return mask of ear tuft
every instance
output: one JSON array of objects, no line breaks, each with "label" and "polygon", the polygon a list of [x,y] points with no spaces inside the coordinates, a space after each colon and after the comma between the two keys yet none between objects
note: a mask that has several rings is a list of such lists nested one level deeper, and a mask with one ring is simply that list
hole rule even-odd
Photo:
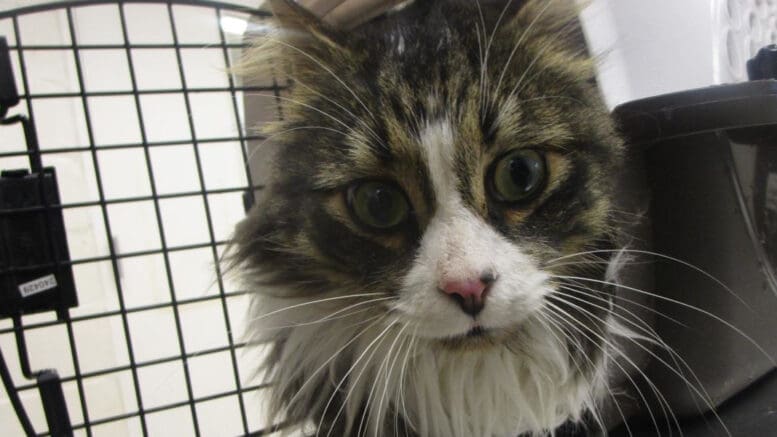
[{"label": "ear tuft", "polygon": [[295,40],[299,38],[311,37],[322,42],[331,47],[336,48],[342,48],[338,32],[336,31],[311,12],[299,5],[294,0],[269,0],[271,9],[282,30],[295,36],[291,38]]},{"label": "ear tuft", "polygon": [[514,17],[513,22],[517,27],[534,35],[548,38],[554,41],[563,42],[570,52],[583,53],[587,56],[587,45],[579,17],[587,2],[582,2],[574,0],[528,0]]},{"label": "ear tuft", "polygon": [[304,30],[316,27],[322,24],[320,20],[310,12],[302,7],[292,0],[269,0],[270,7],[273,14],[283,28],[298,30]]}]

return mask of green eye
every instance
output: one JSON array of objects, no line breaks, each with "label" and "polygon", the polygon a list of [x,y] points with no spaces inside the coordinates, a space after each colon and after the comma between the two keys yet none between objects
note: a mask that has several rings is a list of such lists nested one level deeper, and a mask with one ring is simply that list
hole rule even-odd
[{"label": "green eye", "polygon": [[407,219],[410,209],[404,193],[394,186],[383,182],[370,181],[361,183],[350,188],[348,192],[348,204],[357,219],[366,226],[380,230],[387,230],[400,224]]},{"label": "green eye", "polygon": [[490,186],[493,197],[502,202],[514,203],[528,201],[538,194],[544,185],[547,175],[547,171],[544,157],[539,153],[533,150],[521,149],[509,153],[498,160],[493,168],[490,176],[491,180]]}]

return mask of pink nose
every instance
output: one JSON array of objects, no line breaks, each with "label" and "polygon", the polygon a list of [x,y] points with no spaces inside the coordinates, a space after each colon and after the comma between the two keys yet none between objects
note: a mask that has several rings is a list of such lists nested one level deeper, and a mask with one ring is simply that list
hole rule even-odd
[{"label": "pink nose", "polygon": [[452,295],[458,295],[466,299],[472,299],[481,300],[484,292],[487,286],[484,282],[479,279],[468,279],[464,280],[449,280],[442,283],[441,290],[447,294]]},{"label": "pink nose", "polygon": [[484,306],[484,302],[488,289],[489,285],[495,281],[495,277],[490,274],[485,274],[478,278],[470,278],[462,280],[443,280],[440,285],[440,290],[451,297],[462,309],[466,313],[474,317],[481,312]]}]

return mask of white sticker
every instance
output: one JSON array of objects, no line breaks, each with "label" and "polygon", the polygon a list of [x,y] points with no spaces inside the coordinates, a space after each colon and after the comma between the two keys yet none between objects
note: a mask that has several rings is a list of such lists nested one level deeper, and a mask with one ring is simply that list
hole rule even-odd
[{"label": "white sticker", "polygon": [[24,298],[37,294],[56,287],[58,286],[55,276],[51,274],[41,278],[28,282],[19,285],[19,290],[21,294]]}]

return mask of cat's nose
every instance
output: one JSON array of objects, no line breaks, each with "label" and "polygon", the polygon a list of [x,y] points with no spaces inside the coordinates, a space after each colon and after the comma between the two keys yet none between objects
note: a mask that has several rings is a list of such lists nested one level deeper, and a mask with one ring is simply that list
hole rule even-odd
[{"label": "cat's nose", "polygon": [[490,286],[496,279],[496,275],[490,272],[486,272],[478,277],[463,279],[444,279],[440,284],[439,289],[444,293],[451,297],[462,309],[465,313],[475,317],[481,312],[484,307],[487,294]]}]

